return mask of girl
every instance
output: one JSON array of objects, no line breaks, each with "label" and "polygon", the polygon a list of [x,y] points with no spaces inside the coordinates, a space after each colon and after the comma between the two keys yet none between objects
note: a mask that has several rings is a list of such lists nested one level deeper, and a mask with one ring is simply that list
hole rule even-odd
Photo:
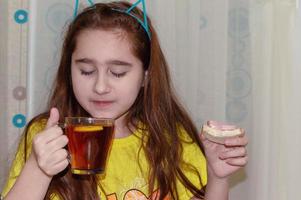
[{"label": "girl", "polygon": [[[228,198],[228,177],[246,164],[247,159],[245,147],[248,141],[245,136],[227,140],[225,145],[216,144],[208,140],[196,129],[187,113],[176,98],[172,88],[167,63],[161,50],[157,36],[149,18],[143,22],[144,12],[126,2],[113,2],[111,3],[99,3],[81,12],[70,25],[63,44],[62,55],[52,95],[48,107],[51,112],[46,112],[34,118],[28,125],[12,166],[7,184],[3,192],[6,200],[15,199],[66,199],[70,200],[95,199],[176,199],[185,200],[190,199],[223,200]],[[64,147],[69,141],[58,124],[67,116],[83,116],[115,118],[115,137],[104,177],[100,176],[76,176],[71,174],[68,165],[68,154]]]}]

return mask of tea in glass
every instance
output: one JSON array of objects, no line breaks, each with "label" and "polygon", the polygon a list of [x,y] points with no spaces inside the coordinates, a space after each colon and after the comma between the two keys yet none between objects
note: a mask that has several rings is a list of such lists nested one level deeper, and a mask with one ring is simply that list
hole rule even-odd
[{"label": "tea in glass", "polygon": [[99,119],[95,118],[73,117],[67,117],[65,120],[65,128],[67,136],[69,140],[68,144],[68,148],[70,155],[71,170],[73,174],[93,174],[102,173],[105,169],[107,159],[112,142],[113,137],[114,133],[114,119]]}]

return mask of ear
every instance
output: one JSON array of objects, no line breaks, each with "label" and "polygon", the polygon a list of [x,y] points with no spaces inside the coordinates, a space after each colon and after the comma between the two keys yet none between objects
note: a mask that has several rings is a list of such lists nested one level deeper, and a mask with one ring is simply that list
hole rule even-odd
[{"label": "ear", "polygon": [[144,77],[141,87],[144,87],[148,80],[148,72],[147,69],[144,73]]}]

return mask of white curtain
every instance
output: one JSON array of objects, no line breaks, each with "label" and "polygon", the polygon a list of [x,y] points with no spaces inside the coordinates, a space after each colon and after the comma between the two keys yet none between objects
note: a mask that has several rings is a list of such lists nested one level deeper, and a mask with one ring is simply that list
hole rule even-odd
[{"label": "white curtain", "polygon": [[12,160],[17,144],[18,137],[22,133],[22,129],[26,123],[26,103],[27,59],[27,52],[28,12],[28,2],[23,0],[13,1],[0,0],[0,190],[1,190],[7,174],[11,160]]},{"label": "white curtain", "polygon": [[[171,68],[175,87],[198,127],[208,119],[214,119],[234,123],[246,129],[250,141],[248,148],[250,160],[247,167],[232,177],[230,199],[239,200],[288,200],[301,199],[301,191],[299,185],[301,164],[300,153],[301,137],[297,127],[301,118],[301,94],[299,87],[301,80],[301,62],[298,54],[301,50],[301,42],[299,38],[301,33],[301,10],[298,6],[299,0],[166,0],[146,0],[147,9],[159,34],[162,46]],[[0,1],[0,8],[7,11],[0,14],[7,21],[1,24],[0,30],[1,36],[1,56],[6,62],[1,62],[1,79],[6,81],[1,81],[1,112],[6,115],[1,115],[0,140],[1,155],[0,173],[0,190],[3,184],[9,165],[6,161],[11,159],[18,138],[22,131],[22,127],[16,127],[10,122],[17,111],[24,114],[28,120],[37,113],[43,110],[57,64],[62,35],[66,22],[72,19],[74,0],[55,0],[51,1],[41,0],[11,0],[9,1]],[[16,83],[25,80],[27,109],[23,109],[24,102],[10,100]],[[30,20],[28,24],[14,24],[10,19],[19,7],[26,9],[29,3]],[[24,63],[24,55],[28,60],[25,74],[11,69],[6,63],[19,63]],[[13,46],[20,45],[27,50],[17,51]],[[80,0],[84,7],[88,5],[87,0]],[[16,29],[2,29],[8,25]],[[19,36],[28,33],[28,39]],[[17,77],[12,81],[5,77]],[[29,26],[30,32],[25,28]],[[13,57],[7,55],[20,55]]]},{"label": "white curtain", "polygon": [[252,55],[253,95],[253,108],[254,120],[252,125],[253,129],[250,147],[251,158],[249,168],[249,177],[251,192],[256,199],[271,199],[288,200],[301,198],[301,191],[299,187],[299,181],[301,177],[299,172],[301,165],[300,153],[301,137],[298,126],[301,115],[300,99],[301,95],[299,87],[301,85],[300,72],[300,46],[301,48],[300,33],[301,24],[299,2],[300,1],[278,0],[271,1],[255,2],[252,8],[251,27]]}]

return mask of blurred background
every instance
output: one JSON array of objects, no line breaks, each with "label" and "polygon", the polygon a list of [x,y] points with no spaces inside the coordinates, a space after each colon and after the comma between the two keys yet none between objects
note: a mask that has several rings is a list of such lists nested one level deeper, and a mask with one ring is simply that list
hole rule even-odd
[{"label": "blurred background", "polygon": [[[246,129],[249,140],[248,150],[249,156],[249,163],[247,167],[235,175],[231,181],[231,200],[288,200],[301,199],[301,192],[299,188],[301,177],[301,161],[300,156],[301,134],[298,128],[301,118],[301,77],[301,38],[301,15],[300,0],[146,0],[147,10],[159,34],[161,43],[171,69],[175,87],[198,127],[208,119],[220,120],[236,124]],[[28,121],[38,113],[44,111],[58,62],[62,40],[66,26],[73,16],[75,0],[0,0],[0,191],[3,186],[21,134]],[[89,1],[81,0],[81,7],[89,6]],[[100,0],[96,0],[93,2],[107,2]]]}]

